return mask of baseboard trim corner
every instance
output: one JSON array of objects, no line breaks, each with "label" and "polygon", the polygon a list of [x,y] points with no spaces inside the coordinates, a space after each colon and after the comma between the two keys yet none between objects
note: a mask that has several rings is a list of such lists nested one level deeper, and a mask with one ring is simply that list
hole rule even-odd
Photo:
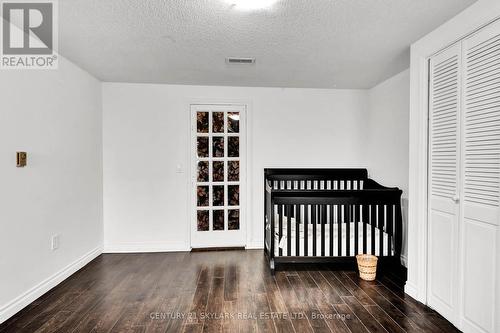
[{"label": "baseboard trim corner", "polygon": [[92,250],[43,281],[0,308],[0,324],[7,320],[47,292],[75,273],[97,257],[103,252],[102,245]]},{"label": "baseboard trim corner", "polygon": [[418,300],[418,289],[411,283],[407,281],[404,288],[404,292],[413,298],[417,300]]},{"label": "baseboard trim corner", "polygon": [[248,250],[257,250],[264,249],[264,241],[262,240],[263,241],[254,242],[250,242],[244,247]]}]

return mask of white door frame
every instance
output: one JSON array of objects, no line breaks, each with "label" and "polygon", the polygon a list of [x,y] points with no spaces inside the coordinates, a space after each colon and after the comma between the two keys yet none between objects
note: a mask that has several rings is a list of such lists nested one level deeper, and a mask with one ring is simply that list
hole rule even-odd
[{"label": "white door frame", "polygon": [[249,117],[249,103],[234,101],[224,102],[196,100],[197,101],[190,101],[188,105],[188,114],[189,118],[188,125],[189,140],[188,155],[189,162],[188,183],[189,202],[188,207],[188,218],[189,216],[188,231],[190,248],[197,247],[214,247],[210,244],[193,244],[193,235],[196,230],[196,214],[193,208],[195,207],[197,199],[193,190],[194,184],[196,181],[196,158],[193,150],[196,146],[193,131],[195,130],[192,117],[192,108],[198,106],[210,106],[227,108],[228,107],[236,107],[243,108],[245,117],[243,129],[240,122],[240,157],[240,188],[240,227],[244,235],[242,242],[232,243],[223,243],[215,247],[233,247],[231,246],[246,247],[249,242],[249,238],[251,209],[250,190],[248,179],[250,179],[248,166],[250,165],[249,143],[248,136],[250,124]]},{"label": "white door frame", "polygon": [[433,55],[494,21],[500,17],[500,1],[480,0],[446,23],[411,46],[410,111],[410,139],[409,196],[408,221],[408,280],[405,287],[405,292],[422,303],[427,304],[427,254],[428,244],[427,239],[428,225],[428,125],[429,111],[428,107],[429,75],[429,68],[428,59]]}]

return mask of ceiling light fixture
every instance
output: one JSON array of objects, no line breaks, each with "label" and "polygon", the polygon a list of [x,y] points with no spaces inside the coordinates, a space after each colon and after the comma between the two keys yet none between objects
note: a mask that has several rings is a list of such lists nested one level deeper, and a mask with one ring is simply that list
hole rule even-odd
[{"label": "ceiling light fixture", "polygon": [[239,10],[250,11],[260,10],[267,9],[271,8],[274,4],[278,2],[280,0],[225,0],[226,3],[230,4],[234,8]]}]

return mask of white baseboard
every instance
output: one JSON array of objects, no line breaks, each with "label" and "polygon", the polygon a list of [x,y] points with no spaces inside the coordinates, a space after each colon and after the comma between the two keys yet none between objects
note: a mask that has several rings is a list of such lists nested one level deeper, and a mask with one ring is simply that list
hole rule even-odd
[{"label": "white baseboard", "polygon": [[244,247],[248,250],[264,249],[264,241],[262,240],[260,241],[258,241],[248,242],[246,246]]},{"label": "white baseboard", "polygon": [[84,255],[80,258],[53,275],[19,296],[4,306],[0,308],[0,323],[2,323],[14,315],[25,307],[56,286],[80,269],[82,268],[102,253],[102,247],[99,246]]},{"label": "white baseboard", "polygon": [[418,290],[416,286],[411,283],[407,281],[404,288],[404,292],[413,298],[417,300],[418,300]]},{"label": "white baseboard", "polygon": [[191,247],[187,243],[183,242],[143,242],[139,243],[128,243],[106,244],[104,247],[104,253],[143,253],[166,252],[181,252],[190,251]]}]

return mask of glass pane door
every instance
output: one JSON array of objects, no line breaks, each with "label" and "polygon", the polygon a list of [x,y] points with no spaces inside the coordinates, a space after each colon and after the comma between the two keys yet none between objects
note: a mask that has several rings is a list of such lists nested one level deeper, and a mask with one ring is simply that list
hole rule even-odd
[{"label": "glass pane door", "polygon": [[193,247],[218,247],[231,245],[238,246],[244,245],[244,234],[242,230],[242,178],[242,168],[244,157],[244,136],[242,132],[245,127],[244,120],[245,106],[215,105],[196,105],[192,107],[193,128],[193,159],[195,167],[193,180],[194,186],[195,206],[194,210],[195,226],[192,241]]}]

